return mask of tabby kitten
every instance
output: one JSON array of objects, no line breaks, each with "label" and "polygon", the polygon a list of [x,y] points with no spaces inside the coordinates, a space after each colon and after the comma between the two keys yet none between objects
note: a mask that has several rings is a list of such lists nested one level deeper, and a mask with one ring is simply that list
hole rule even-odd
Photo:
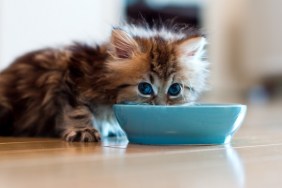
[{"label": "tabby kitten", "polygon": [[101,135],[105,136],[110,132],[117,134],[122,133],[113,115],[111,108],[113,104],[129,102],[147,103],[157,105],[168,105],[188,103],[195,100],[205,87],[205,80],[207,72],[207,64],[202,58],[206,40],[197,32],[187,29],[173,27],[169,28],[161,27],[150,28],[133,25],[127,25],[120,28],[114,28],[108,42],[95,46],[78,43],[59,49],[49,48],[36,51],[26,54],[18,58],[6,69],[0,73],[0,135],[61,137],[68,141],[100,141]]}]

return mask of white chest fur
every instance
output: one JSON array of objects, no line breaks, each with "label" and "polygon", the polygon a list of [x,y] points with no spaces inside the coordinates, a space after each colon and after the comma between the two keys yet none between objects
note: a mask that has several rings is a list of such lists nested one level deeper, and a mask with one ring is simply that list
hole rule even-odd
[{"label": "white chest fur", "polygon": [[123,130],[120,127],[117,121],[113,111],[112,106],[106,105],[95,105],[95,107],[93,111],[94,115],[94,121],[93,119],[94,126],[97,130],[98,129],[101,134],[102,137],[111,136],[111,135],[114,136],[121,137],[125,136],[125,134]]}]

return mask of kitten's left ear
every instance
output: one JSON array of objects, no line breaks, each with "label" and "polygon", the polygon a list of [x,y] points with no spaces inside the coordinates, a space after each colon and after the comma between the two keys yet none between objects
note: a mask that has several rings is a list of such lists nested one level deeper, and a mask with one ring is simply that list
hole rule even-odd
[{"label": "kitten's left ear", "polygon": [[183,57],[190,58],[190,57],[193,58],[201,57],[203,55],[204,51],[204,47],[206,46],[207,42],[205,38],[203,37],[196,37],[192,38],[185,40],[178,45],[177,50],[178,55]]},{"label": "kitten's left ear", "polygon": [[113,29],[112,32],[111,38],[111,42],[115,56],[122,59],[126,58],[130,58],[136,51],[138,48],[137,42],[134,40],[132,36],[131,36],[126,32],[120,29]]}]

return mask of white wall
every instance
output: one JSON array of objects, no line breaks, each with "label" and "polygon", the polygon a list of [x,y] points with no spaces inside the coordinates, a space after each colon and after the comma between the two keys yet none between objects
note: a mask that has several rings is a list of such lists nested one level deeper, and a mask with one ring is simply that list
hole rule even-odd
[{"label": "white wall", "polygon": [[82,40],[88,42],[98,41],[99,42],[103,40],[109,35],[111,26],[118,24],[123,14],[123,0],[104,0],[100,1],[92,0],[0,0],[0,69],[2,69],[8,65],[16,56],[31,50],[47,46],[56,46],[69,43],[75,40]]},{"label": "white wall", "polygon": [[209,46],[211,66],[211,71],[210,84],[212,89],[208,96],[212,101],[222,101],[233,102],[238,97],[249,92],[257,86],[263,83],[264,79],[282,75],[282,20],[281,22],[282,13],[281,9],[282,5],[282,0],[270,0],[266,1],[250,0],[239,0],[233,1],[219,0],[207,1],[204,13],[204,24],[207,29],[210,44]]},{"label": "white wall", "polygon": [[242,27],[244,28],[243,43],[244,58],[244,62],[243,67],[245,71],[245,74],[249,74],[250,78],[259,80],[265,77],[278,76],[282,76],[282,23],[281,19],[282,15],[282,0],[272,0],[262,1],[252,0],[248,0],[245,4],[247,10],[245,19],[242,20]]},{"label": "white wall", "polygon": [[238,95],[240,95],[239,91],[241,88],[241,84],[238,80],[238,75],[240,74],[236,68],[234,54],[236,54],[235,50],[233,46],[233,41],[236,40],[232,33],[238,31],[235,29],[239,27],[238,23],[244,15],[244,7],[241,7],[245,0],[228,1],[224,0],[215,0],[211,1],[207,1],[205,8],[204,6],[203,15],[204,26],[207,32],[209,43],[209,57],[211,73],[209,80],[211,89],[207,96],[207,101],[217,102],[221,101],[228,102],[236,102]]}]

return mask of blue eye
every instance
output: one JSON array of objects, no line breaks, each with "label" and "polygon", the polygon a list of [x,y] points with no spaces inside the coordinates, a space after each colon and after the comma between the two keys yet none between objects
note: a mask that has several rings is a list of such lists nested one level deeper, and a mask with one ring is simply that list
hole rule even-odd
[{"label": "blue eye", "polygon": [[175,83],[171,85],[168,91],[168,94],[171,96],[176,96],[180,94],[181,90],[182,89],[180,84],[179,83]]},{"label": "blue eye", "polygon": [[152,95],[153,93],[153,89],[151,85],[151,84],[144,82],[142,82],[138,85],[138,89],[141,94],[146,95]]}]

